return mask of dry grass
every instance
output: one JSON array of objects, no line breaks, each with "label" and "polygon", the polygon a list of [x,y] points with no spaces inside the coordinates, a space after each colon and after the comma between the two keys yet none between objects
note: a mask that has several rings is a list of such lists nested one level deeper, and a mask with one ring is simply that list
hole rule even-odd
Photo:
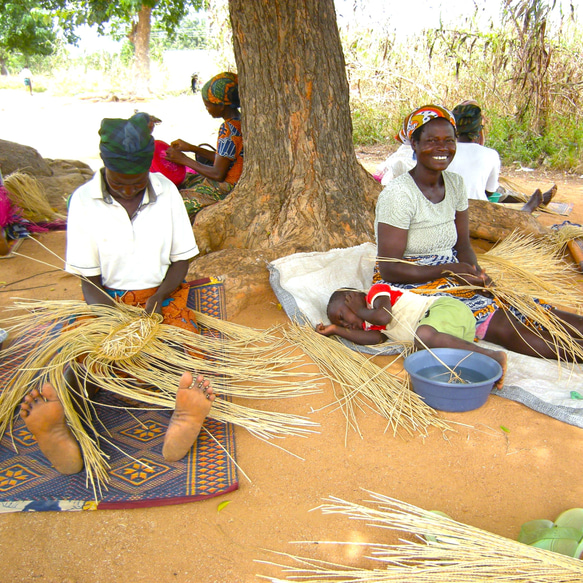
[{"label": "dry grass", "polygon": [[[231,397],[266,400],[301,396],[320,391],[319,374],[305,371],[305,365],[289,345],[275,335],[275,330],[260,332],[199,315],[201,321],[216,332],[212,338],[161,323],[160,315],[148,316],[143,310],[122,304],[112,307],[88,304],[78,301],[47,301],[25,300],[14,303],[13,310],[27,310],[27,314],[7,319],[12,345],[4,351],[3,357],[8,363],[19,354],[26,354],[24,361],[6,385],[0,397],[0,436],[11,426],[13,416],[24,396],[33,388],[48,382],[53,385],[64,407],[67,421],[82,450],[86,465],[88,481],[96,489],[107,483],[107,462],[98,446],[99,439],[105,439],[94,426],[93,404],[87,395],[86,383],[90,382],[121,396],[156,408],[173,409],[178,381],[184,371],[192,371],[211,378],[215,393],[226,399],[216,399],[209,417],[241,426],[260,439],[267,440],[293,435],[306,436],[318,426],[304,417],[251,408],[232,402]],[[66,384],[64,372],[70,366],[82,381],[80,411],[74,405],[74,388]]]},{"label": "dry grass", "polygon": [[388,421],[388,427],[396,434],[401,431],[411,435],[418,433],[425,435],[429,427],[433,426],[443,430],[449,429],[448,424],[440,418],[437,412],[424,403],[420,397],[409,388],[408,376],[391,374],[388,369],[393,363],[381,368],[370,359],[361,353],[352,350],[334,338],[327,338],[313,330],[310,326],[291,324],[285,334],[287,339],[298,346],[310,356],[318,366],[321,372],[331,380],[335,389],[337,401],[345,415],[348,426],[359,432],[356,416],[356,410],[373,408]]},{"label": "dry grass", "polygon": [[[563,555],[529,546],[456,521],[440,513],[431,512],[383,495],[367,492],[373,498],[364,505],[354,504],[332,496],[320,508],[324,514],[341,514],[352,520],[363,521],[369,526],[415,534],[415,539],[402,540],[402,544],[390,545],[382,543],[361,543],[369,553],[368,559],[376,563],[375,568],[362,568],[335,564],[321,560],[306,558],[286,553],[276,553],[287,558],[294,566],[263,561],[259,561],[280,567],[288,576],[284,579],[258,575],[275,583],[286,581],[302,581],[306,583],[342,582],[347,583],[377,583],[386,582],[409,583],[478,583],[486,581],[511,581],[517,583],[575,583],[583,580],[583,562]],[[356,544],[328,541],[318,541],[318,545],[329,544]],[[379,537],[382,542],[382,532]]]},{"label": "dry grass", "polygon": [[34,223],[40,223],[53,221],[57,219],[63,219],[64,217],[55,211],[51,206],[41,183],[31,175],[19,172],[15,172],[4,178],[4,184],[9,193],[11,201],[22,210],[22,214],[24,218]]}]

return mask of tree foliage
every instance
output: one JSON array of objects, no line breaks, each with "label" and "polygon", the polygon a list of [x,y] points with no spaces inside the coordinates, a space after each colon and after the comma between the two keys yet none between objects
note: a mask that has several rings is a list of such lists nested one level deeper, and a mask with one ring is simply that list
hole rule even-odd
[{"label": "tree foliage", "polygon": [[68,41],[74,43],[78,40],[75,30],[80,24],[96,25],[99,33],[104,35],[107,25],[117,38],[127,37],[134,46],[134,52],[136,88],[138,93],[148,92],[148,86],[150,75],[150,40],[152,19],[164,30],[170,39],[174,38],[175,32],[181,21],[188,13],[191,8],[200,9],[205,0],[118,0],[114,2],[107,0],[37,0],[44,6],[55,14]]},{"label": "tree foliage", "polygon": [[18,64],[21,66],[28,63],[29,58],[36,55],[45,56],[52,54],[55,50],[56,36],[50,15],[40,7],[38,2],[34,0],[20,0],[16,2],[5,2],[0,5],[0,65],[4,68],[9,58],[15,55],[21,55],[23,62]]},{"label": "tree foliage", "polygon": [[76,41],[75,28],[83,24],[91,26],[96,25],[99,32],[104,35],[106,24],[110,25],[112,31],[119,36],[129,36],[136,24],[140,10],[144,7],[151,8],[153,19],[172,39],[176,29],[192,7],[199,10],[204,4],[204,0],[118,0],[114,2],[107,0],[38,0],[41,4],[56,15],[60,25],[69,40]]}]

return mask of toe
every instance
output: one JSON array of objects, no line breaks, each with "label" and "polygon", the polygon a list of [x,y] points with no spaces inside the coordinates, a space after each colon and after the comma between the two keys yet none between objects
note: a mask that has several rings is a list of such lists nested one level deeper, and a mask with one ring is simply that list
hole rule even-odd
[{"label": "toe", "polygon": [[179,385],[178,388],[181,389],[186,389],[190,388],[193,382],[193,377],[191,373],[189,372],[184,372],[181,377],[179,381]]}]

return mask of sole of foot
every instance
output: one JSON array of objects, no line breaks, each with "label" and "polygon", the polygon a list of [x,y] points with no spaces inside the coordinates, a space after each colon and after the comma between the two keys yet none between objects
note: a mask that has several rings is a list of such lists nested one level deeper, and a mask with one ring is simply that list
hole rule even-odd
[{"label": "sole of foot", "polygon": [[67,424],[63,407],[53,386],[45,382],[40,392],[35,388],[26,396],[21,405],[20,415],[28,429],[34,436],[38,443],[40,449],[59,473],[68,475],[80,472],[83,468],[83,461],[80,448]]},{"label": "sole of foot", "polygon": [[180,460],[186,455],[197,439],[204,421],[211,409],[215,396],[209,381],[200,374],[195,380],[190,373],[186,372],[181,377],[176,396],[175,409],[170,420],[165,436],[163,448],[163,455],[164,459],[171,462]]}]

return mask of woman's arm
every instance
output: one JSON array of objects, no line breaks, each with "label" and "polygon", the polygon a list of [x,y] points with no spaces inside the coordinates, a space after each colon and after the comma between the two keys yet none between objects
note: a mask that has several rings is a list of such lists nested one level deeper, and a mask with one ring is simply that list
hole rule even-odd
[{"label": "woman's arm", "polygon": [[183,282],[188,270],[189,263],[188,259],[170,263],[165,277],[158,289],[146,302],[145,310],[149,313],[155,312],[161,314],[162,312],[162,302],[168,298],[180,285]]},{"label": "woman's arm", "polygon": [[469,271],[453,271],[462,276],[458,279],[462,285],[488,286],[493,282],[490,278],[479,265],[475,252],[471,245],[469,233],[469,210],[465,210],[456,212],[455,222],[457,234],[457,242],[455,248],[460,265],[470,265],[473,269]]},{"label": "woman's arm", "polygon": [[84,299],[88,305],[101,304],[101,305],[114,306],[115,302],[112,297],[108,295],[104,288],[101,275],[89,276],[82,279],[82,291]]},{"label": "woman's arm", "polygon": [[[449,273],[456,273],[479,277],[481,273],[478,267],[473,266],[477,262],[470,244],[469,250],[462,245],[462,255],[465,259],[460,258],[460,263],[450,263],[433,266],[418,265],[411,263],[401,262],[383,261],[383,258],[402,260],[407,242],[408,230],[402,229],[383,223],[378,223],[378,257],[380,274],[383,280],[394,283],[423,283],[443,277]],[[467,241],[469,246],[469,231],[467,215],[467,210],[465,217],[465,225]],[[463,230],[464,217],[461,220],[462,238]],[[471,263],[468,259],[472,259]]]},{"label": "woman's arm", "polygon": [[184,165],[194,170],[201,175],[212,180],[223,182],[227,175],[233,160],[224,157],[214,152],[210,152],[196,146],[192,146],[193,149],[189,150],[202,155],[213,162],[213,166],[209,166],[198,162],[185,154],[180,150],[173,147],[169,148],[166,152],[166,159],[172,162]]},{"label": "woman's arm", "polygon": [[174,150],[178,150],[182,152],[192,152],[203,157],[209,161],[214,162],[216,152],[199,146],[193,145],[181,139],[173,141],[170,145]]},{"label": "woman's arm", "polygon": [[469,232],[469,211],[467,210],[456,212],[455,221],[457,236],[457,241],[455,247],[458,259],[461,262],[467,263],[479,269],[476,254],[471,246]]}]

